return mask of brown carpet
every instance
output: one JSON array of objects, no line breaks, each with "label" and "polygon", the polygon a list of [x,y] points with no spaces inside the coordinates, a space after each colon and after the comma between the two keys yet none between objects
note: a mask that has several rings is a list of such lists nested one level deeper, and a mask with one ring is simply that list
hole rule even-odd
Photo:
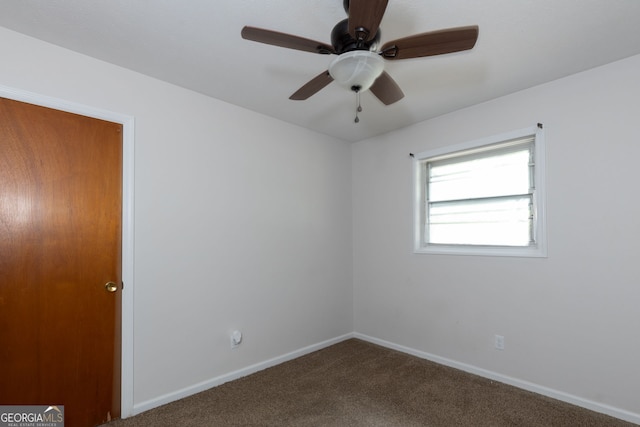
[{"label": "brown carpet", "polygon": [[282,364],[146,412],[128,419],[111,422],[107,427],[180,426],[191,427],[214,426],[503,426],[629,426],[633,424],[549,398],[356,339],[351,339]]}]

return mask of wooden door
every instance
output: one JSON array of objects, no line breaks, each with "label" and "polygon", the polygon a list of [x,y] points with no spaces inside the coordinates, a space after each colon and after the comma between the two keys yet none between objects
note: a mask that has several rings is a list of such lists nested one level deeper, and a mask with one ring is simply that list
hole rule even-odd
[{"label": "wooden door", "polygon": [[[64,405],[66,427],[89,427],[120,416],[121,284],[122,129],[122,125],[51,109],[0,98],[0,405]],[[118,291],[108,292],[104,286],[108,282],[118,283]]]}]

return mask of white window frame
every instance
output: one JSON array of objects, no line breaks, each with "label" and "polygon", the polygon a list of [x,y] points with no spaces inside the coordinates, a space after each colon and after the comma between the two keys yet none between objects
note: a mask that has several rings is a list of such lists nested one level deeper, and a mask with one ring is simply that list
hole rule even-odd
[{"label": "white window frame", "polygon": [[[538,125],[464,143],[430,150],[413,155],[414,193],[414,252],[420,254],[442,254],[527,257],[547,257],[545,191],[546,185],[545,174],[545,146],[543,125]],[[533,200],[534,230],[535,242],[528,246],[503,246],[431,244],[425,241],[426,217],[426,194],[427,178],[425,170],[425,165],[430,159],[453,154],[530,136],[534,136],[534,175],[535,189],[533,193]]]}]

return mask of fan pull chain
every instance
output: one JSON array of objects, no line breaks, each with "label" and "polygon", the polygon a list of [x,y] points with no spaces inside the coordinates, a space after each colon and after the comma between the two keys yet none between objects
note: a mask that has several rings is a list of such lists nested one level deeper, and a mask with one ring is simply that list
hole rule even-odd
[{"label": "fan pull chain", "polygon": [[362,110],[360,98],[360,91],[356,91],[356,98],[357,102],[356,115],[354,121],[356,123],[358,123],[360,120],[358,116],[358,113],[362,112]]}]

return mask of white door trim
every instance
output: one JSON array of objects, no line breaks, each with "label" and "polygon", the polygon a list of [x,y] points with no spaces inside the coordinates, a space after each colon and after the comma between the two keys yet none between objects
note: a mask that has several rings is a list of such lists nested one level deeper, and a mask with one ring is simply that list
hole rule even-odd
[{"label": "white door trim", "polygon": [[124,285],[122,292],[122,354],[121,377],[121,417],[126,418],[133,415],[134,365],[134,343],[133,334],[134,306],[133,302],[134,290],[134,271],[133,267],[134,257],[134,117],[91,107],[0,85],[0,97],[6,98],[99,119],[121,124],[123,128],[123,162],[122,239],[122,278]]}]

